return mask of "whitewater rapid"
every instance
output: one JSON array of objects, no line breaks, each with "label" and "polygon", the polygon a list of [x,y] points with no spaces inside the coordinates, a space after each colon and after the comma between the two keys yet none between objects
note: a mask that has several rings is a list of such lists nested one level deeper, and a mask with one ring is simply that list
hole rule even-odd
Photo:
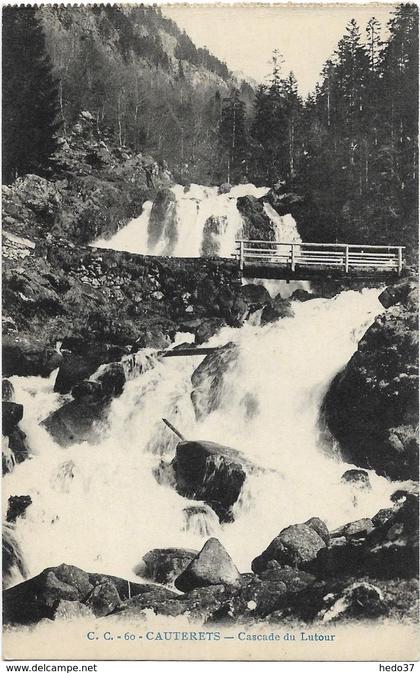
[{"label": "whitewater rapid", "polygon": [[[228,193],[219,194],[218,187],[209,187],[196,184],[192,184],[187,188],[181,185],[175,185],[170,189],[174,198],[174,213],[170,207],[163,219],[161,234],[157,241],[150,242],[149,231],[153,203],[149,201],[145,202],[141,215],[134,219],[109,239],[100,238],[93,243],[93,247],[106,248],[140,254],[167,255],[178,257],[198,257],[203,255],[206,243],[217,250],[217,256],[230,257],[235,251],[235,240],[241,235],[243,220],[237,206],[237,199],[244,196],[263,197],[269,190],[265,187],[257,187],[251,184],[233,186]],[[281,217],[266,203],[264,209],[273,224],[276,240],[288,242],[292,233],[296,238],[296,230],[293,218],[289,215]],[[176,239],[173,245],[167,245],[172,235]],[[208,223],[212,218],[213,223],[209,230]],[[294,240],[299,243],[300,238]]]},{"label": "whitewater rapid", "polygon": [[[348,467],[325,444],[318,425],[321,402],[331,379],[347,362],[356,349],[358,340],[382,309],[375,290],[347,291],[332,299],[315,299],[305,303],[293,302],[295,316],[261,327],[249,323],[238,329],[225,327],[207,343],[212,346],[235,342],[239,348],[238,360],[224,378],[220,407],[200,421],[196,421],[191,401],[191,374],[204,357],[166,358],[144,373],[127,381],[123,394],[112,402],[108,426],[97,445],[82,443],[63,450],[38,423],[65,401],[53,391],[55,371],[49,379],[12,377],[17,400],[25,409],[22,425],[34,456],[3,478],[3,505],[11,495],[30,495],[33,502],[24,517],[17,520],[15,533],[31,575],[64,562],[91,572],[105,572],[134,579],[133,570],[147,550],[160,547],[200,549],[209,534],[220,539],[241,571],[249,571],[251,562],[283,527],[319,515],[331,529],[364,516],[370,516],[389,504],[396,485],[370,471],[371,491],[360,491],[355,502],[353,489],[339,480]],[[170,419],[187,439],[208,439],[237,449],[262,469],[248,476],[242,496],[234,508],[235,522],[221,525],[211,511],[201,511],[188,520],[185,509],[198,503],[179,496],[172,487],[157,482],[154,473],[161,459],[172,460],[177,439],[162,422],[162,417]],[[181,334],[179,340],[192,340],[192,335]]]}]

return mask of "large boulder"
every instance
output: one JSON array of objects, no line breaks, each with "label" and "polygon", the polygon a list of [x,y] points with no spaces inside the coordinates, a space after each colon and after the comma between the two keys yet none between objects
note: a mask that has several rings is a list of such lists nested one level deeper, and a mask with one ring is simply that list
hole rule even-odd
[{"label": "large boulder", "polygon": [[245,302],[250,309],[255,310],[271,303],[271,297],[264,285],[248,283],[242,286],[238,293],[238,297]]},{"label": "large boulder", "polygon": [[364,518],[346,524],[335,531],[334,532],[334,537],[344,537],[348,540],[353,539],[365,539],[370,532],[374,529],[374,524],[370,518]]},{"label": "large boulder", "polygon": [[2,451],[2,469],[4,474],[12,471],[16,463],[20,463],[28,458],[30,451],[25,434],[18,424],[23,417],[23,405],[9,401],[2,401],[2,432],[3,436]]},{"label": "large boulder", "polygon": [[12,402],[15,394],[14,389],[13,383],[6,378],[2,380],[2,401],[5,402]]},{"label": "large boulder", "polygon": [[86,601],[86,605],[90,608],[96,617],[102,617],[107,615],[114,611],[121,603],[121,600],[118,592],[114,584],[110,581],[105,581],[105,582],[98,584],[93,588]]},{"label": "large boulder", "polygon": [[[54,391],[63,394],[69,393],[76,384],[91,377],[98,369],[100,365],[104,365],[98,374],[108,372],[107,375],[117,376],[116,370],[122,357],[129,352],[126,347],[119,344],[93,340],[74,335],[63,340],[62,348],[63,356],[54,385]],[[104,337],[103,331],[117,329],[117,326],[112,323],[112,318],[110,325],[103,323],[102,318],[97,317],[96,322],[91,320],[92,327]],[[139,333],[130,335],[134,342]],[[115,333],[108,336],[116,337]],[[112,366],[105,368],[107,364]],[[120,329],[124,327],[119,324]],[[115,364],[115,371],[112,369]]]},{"label": "large boulder", "polygon": [[348,462],[363,468],[375,469],[378,473],[397,480],[418,479],[418,313],[403,306],[395,306],[378,317],[359,342],[358,349],[344,369],[334,379],[323,402],[322,413],[329,430],[338,441]]},{"label": "large boulder", "polygon": [[277,213],[281,216],[289,214],[298,222],[305,208],[305,199],[297,194],[291,192],[287,193],[282,192],[282,186],[280,185],[274,187],[265,195],[259,201],[267,203],[272,206]]},{"label": "large boulder", "polygon": [[258,310],[270,307],[272,303],[270,295],[264,285],[251,284],[242,285],[237,294],[232,309],[237,324],[240,325],[253,313]]},{"label": "large boulder", "polygon": [[221,521],[232,521],[231,509],[239,497],[248,472],[255,468],[239,451],[209,441],[183,441],[177,445],[175,459],[168,465],[163,464],[162,468],[169,476],[179,494],[185,497],[206,502],[216,513]]},{"label": "large boulder", "polygon": [[264,307],[261,316],[261,325],[277,321],[279,319],[289,317],[294,317],[294,313],[292,308],[290,299],[283,299],[280,294],[272,300],[270,304]]},{"label": "large boulder", "polygon": [[[119,607],[122,601],[128,601],[134,597],[159,592],[162,588],[154,584],[137,584],[122,578],[102,574],[88,573],[75,566],[63,564],[59,566],[45,569],[40,574],[12,587],[3,593],[4,624],[34,624],[45,618],[54,619],[61,617],[64,610],[67,615],[73,612],[67,603],[74,603],[76,616],[83,614],[87,611],[79,608],[81,603],[98,616],[105,616]],[[11,554],[7,552],[6,557],[7,562]],[[5,554],[3,546],[3,559]],[[171,591],[171,596],[176,596]]]},{"label": "large boulder", "polygon": [[27,436],[20,427],[15,427],[9,435],[8,438],[8,445],[9,449],[13,452],[14,458],[16,463],[21,463],[29,457],[30,453],[30,448],[27,441]]},{"label": "large boulder", "polygon": [[224,585],[206,586],[192,591],[182,596],[166,588],[155,585],[144,585],[151,587],[148,591],[133,597],[123,602],[118,609],[118,613],[124,621],[128,618],[137,620],[147,618],[147,611],[152,610],[156,614],[175,617],[186,614],[189,620],[195,621],[199,620],[201,623],[215,612],[226,600],[226,594]]},{"label": "large boulder", "polygon": [[74,400],[66,404],[50,414],[41,424],[45,427],[59,445],[66,447],[72,444],[86,441],[93,444],[99,440],[105,423],[108,411],[108,405],[101,399],[98,401],[94,401],[90,403],[81,402]]},{"label": "large boulder", "polygon": [[97,381],[84,380],[73,387],[71,393],[74,400],[79,403],[87,404],[91,404],[100,401],[103,397],[103,391],[101,383]]},{"label": "large boulder", "polygon": [[205,544],[202,549],[175,581],[176,588],[183,592],[187,592],[200,587],[223,584],[232,585],[239,585],[240,579],[240,575],[231,558],[219,541],[215,538],[210,538]]},{"label": "large boulder", "polygon": [[402,304],[406,306],[415,308],[418,303],[418,286],[417,282],[411,279],[407,279],[399,283],[389,286],[382,291],[378,298],[382,305],[387,309],[397,304]]},{"label": "large boulder", "polygon": [[317,298],[317,295],[302,288],[298,288],[291,294],[290,299],[294,301],[304,302]]},{"label": "large boulder", "polygon": [[17,426],[19,422],[23,417],[23,405],[12,402],[2,402],[2,432],[3,436],[9,436]]},{"label": "large boulder", "polygon": [[309,570],[319,577],[359,577],[362,573],[367,576],[382,578],[404,577],[408,578],[416,576],[418,571],[418,550],[419,546],[418,525],[418,496],[412,493],[408,493],[392,507],[381,510],[371,519],[364,519],[349,523],[333,532],[332,546],[321,550],[309,565]]},{"label": "large boulder", "polygon": [[194,550],[174,548],[167,548],[163,549],[154,549],[146,553],[135,569],[135,573],[139,576],[149,580],[163,584],[173,584],[174,581],[197,555],[198,552]]},{"label": "large boulder", "polygon": [[78,601],[84,601],[92,591],[93,587],[89,580],[89,575],[78,568],[63,564],[55,568],[47,568],[38,575],[5,591],[3,595],[3,605],[4,623],[28,624],[35,623],[44,618],[53,618],[57,604],[59,600]]},{"label": "large boulder", "polygon": [[88,379],[96,370],[101,362],[101,357],[97,354],[82,355],[66,352],[59,368],[54,387],[54,391],[63,394],[69,393],[75,385],[85,379]]},{"label": "large boulder", "polygon": [[222,397],[224,381],[224,376],[234,367],[238,357],[238,347],[233,343],[229,343],[206,356],[199,366],[194,371],[191,378],[193,386],[191,397],[196,417],[198,419],[202,418],[218,408]]},{"label": "large boulder", "polygon": [[26,510],[32,503],[32,498],[26,494],[21,496],[10,496],[8,499],[8,505],[6,517],[6,521],[9,523],[14,523],[18,517],[23,516]]},{"label": "large boulder", "polygon": [[161,589],[159,585],[149,583],[145,584],[140,584],[115,576],[98,573],[89,573],[89,582],[93,587],[102,586],[105,584],[112,584],[115,588],[122,601],[126,601],[132,597],[152,592]]},{"label": "large boulder", "polygon": [[98,375],[97,380],[100,382],[103,394],[108,397],[119,397],[123,392],[126,380],[126,373],[123,364],[118,362],[113,362],[106,365],[102,373]]},{"label": "large boulder", "polygon": [[342,482],[350,485],[359,489],[365,489],[370,490],[371,486],[368,472],[364,470],[358,469],[352,469],[345,471],[341,477]]},{"label": "large boulder", "polygon": [[267,564],[267,569],[262,572],[260,576],[261,580],[279,583],[280,582],[284,583],[288,592],[295,593],[305,589],[315,582],[315,576],[301,570],[286,565],[281,567],[277,561],[273,560]]},{"label": "large boulder", "polygon": [[311,524],[305,523],[303,524],[294,524],[282,530],[272,541],[265,551],[259,556],[254,559],[252,563],[252,569],[255,573],[260,574],[269,567],[270,561],[276,561],[280,566],[287,565],[293,568],[300,568],[304,567],[311,561],[316,558],[320,550],[326,547],[326,542]]},{"label": "large boulder", "polygon": [[273,225],[269,218],[265,212],[263,203],[254,196],[249,195],[237,198],[237,209],[241,214],[243,222],[242,233],[243,238],[249,240],[255,240],[268,241],[275,240],[275,234]]}]

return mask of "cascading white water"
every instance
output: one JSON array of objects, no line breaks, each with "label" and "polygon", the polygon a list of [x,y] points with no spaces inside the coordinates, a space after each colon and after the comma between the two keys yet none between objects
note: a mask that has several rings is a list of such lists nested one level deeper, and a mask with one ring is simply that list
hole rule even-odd
[{"label": "cascading white water", "polygon": [[[176,241],[171,252],[171,256],[186,257],[197,257],[202,255],[207,242],[217,256],[230,257],[235,251],[235,241],[241,234],[243,220],[236,204],[239,197],[249,195],[260,198],[268,192],[267,187],[258,188],[251,184],[234,186],[229,193],[218,194],[218,187],[209,187],[193,184],[187,189],[180,185],[175,185],[171,190],[175,198]],[[93,246],[140,254],[167,255],[169,235],[164,225],[158,242],[151,244],[148,231],[153,203],[149,200],[144,204],[142,214],[124,227],[109,239],[98,239]],[[268,203],[264,203],[264,210],[273,225],[274,237],[277,242],[292,243],[301,242],[295,221],[291,215],[280,216]],[[273,298],[278,294],[287,299],[296,289],[310,290],[309,281],[262,280],[258,279],[243,279],[244,283],[264,284]],[[211,218],[216,224],[216,231],[207,231],[206,224]]]},{"label": "cascading white water", "polygon": [[[355,505],[353,489],[339,480],[348,465],[325,453],[317,423],[322,397],[332,377],[351,357],[363,332],[382,309],[375,290],[345,292],[333,299],[316,299],[302,304],[294,302],[295,317],[283,319],[261,328],[248,324],[239,329],[225,328],[208,343],[217,346],[232,341],[239,345],[239,359],[225,377],[220,406],[197,423],[190,398],[192,373],[203,357],[167,358],[127,382],[123,394],[112,402],[108,428],[98,445],[80,444],[63,450],[38,423],[64,401],[53,390],[54,373],[50,379],[12,377],[17,401],[24,404],[25,414],[22,424],[35,455],[4,478],[3,497],[6,503],[10,495],[30,495],[33,503],[16,524],[16,536],[31,575],[63,562],[73,564],[89,571],[106,572],[134,579],[133,570],[145,552],[153,548],[173,546],[200,549],[209,534],[220,538],[242,572],[249,570],[251,562],[283,527],[318,515],[332,528],[349,521],[371,515],[388,504],[396,485],[370,472],[372,490],[359,493]],[[235,522],[221,525],[205,505],[180,497],[170,485],[158,483],[153,473],[162,457],[171,460],[177,440],[161,421],[162,416],[173,422],[188,439],[208,439],[240,450],[262,470],[249,475],[240,500],[235,507]]]},{"label": "cascading white water", "polygon": [[94,242],[94,247],[107,248],[119,251],[125,251],[133,253],[148,254],[148,224],[153,203],[147,200],[143,205],[142,212],[140,216],[132,220],[124,227],[119,230],[114,236],[109,239],[105,239],[101,238]]},{"label": "cascading white water", "polygon": [[[192,183],[187,189],[181,185],[176,185],[170,188],[175,198],[175,216],[176,242],[168,254],[168,234],[164,226],[158,241],[151,244],[148,235],[148,229],[152,207],[151,202],[145,202],[141,216],[135,219],[109,239],[99,239],[92,244],[97,247],[128,251],[133,253],[159,255],[167,254],[180,257],[197,257],[202,255],[207,236],[218,257],[229,257],[235,250],[235,242],[244,223],[236,205],[238,197],[250,195],[259,198],[269,192],[267,187],[258,188],[251,184],[233,186],[230,192],[219,194],[217,187],[208,187]],[[265,210],[275,226],[275,231],[282,235],[280,217],[272,208]],[[208,231],[206,227],[210,217],[217,221],[216,231]],[[290,224],[286,217],[286,229],[289,230]]]}]

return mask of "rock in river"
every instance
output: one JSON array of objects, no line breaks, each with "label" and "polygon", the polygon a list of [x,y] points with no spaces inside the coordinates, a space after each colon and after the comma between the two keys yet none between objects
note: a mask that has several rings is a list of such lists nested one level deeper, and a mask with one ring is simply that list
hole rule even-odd
[{"label": "rock in river", "polygon": [[332,382],[323,403],[322,412],[329,430],[338,441],[347,461],[359,467],[374,469],[380,474],[396,480],[418,479],[419,448],[418,443],[418,311],[398,304],[378,317],[360,340],[358,348],[342,372],[338,374]]},{"label": "rock in river", "polygon": [[262,554],[254,559],[251,566],[253,571],[260,575],[267,568],[270,561],[275,560],[281,565],[288,565],[292,567],[299,568],[316,558],[319,551],[326,547],[326,543],[319,533],[308,523],[302,524],[295,524],[283,529]]},{"label": "rock in river", "polygon": [[41,423],[53,437],[57,443],[64,447],[68,446],[74,443],[79,443],[83,441],[94,442],[98,440],[100,436],[102,425],[105,421],[106,415],[108,408],[101,400],[90,403],[83,403],[73,400],[52,413]]},{"label": "rock in river", "polygon": [[2,402],[2,432],[3,436],[9,436],[13,431],[16,427],[19,422],[23,417],[23,405],[12,402]]},{"label": "rock in river", "polygon": [[246,472],[256,468],[238,451],[212,442],[202,441],[183,441],[178,444],[176,450],[176,456],[170,464],[161,463],[160,470],[161,475],[165,474],[174,485],[178,493],[185,497],[206,502],[216,513],[221,521],[232,521],[231,508],[238,499],[246,477]]},{"label": "rock in river", "polygon": [[232,343],[226,345],[207,355],[197,368],[193,372],[191,379],[193,386],[191,397],[197,419],[204,417],[219,407],[222,396],[224,381],[224,377],[236,363],[238,356],[238,348],[236,344]]},{"label": "rock in river", "polygon": [[162,584],[172,584],[177,577],[181,574],[193,559],[197,556],[198,552],[194,550],[174,548],[166,548],[164,549],[154,549],[146,553],[135,569],[135,573],[139,576]]},{"label": "rock in river", "polygon": [[219,541],[215,538],[210,538],[205,544],[202,549],[175,581],[176,588],[185,592],[201,587],[224,584],[231,585],[239,585],[240,579],[240,575],[231,558]]}]

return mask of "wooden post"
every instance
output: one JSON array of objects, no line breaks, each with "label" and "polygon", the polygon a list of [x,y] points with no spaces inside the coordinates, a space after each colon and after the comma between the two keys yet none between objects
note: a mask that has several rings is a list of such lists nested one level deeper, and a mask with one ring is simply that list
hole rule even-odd
[{"label": "wooden post", "polygon": [[345,252],[345,272],[348,273],[349,271],[349,247],[350,246],[346,245]]},{"label": "wooden post", "polygon": [[291,247],[291,268],[292,272],[295,272],[295,246],[292,242]]},{"label": "wooden post", "polygon": [[244,242],[242,239],[240,242],[240,246],[239,265],[240,271],[243,272],[244,266]]},{"label": "wooden post", "polygon": [[402,271],[403,262],[403,258],[402,247],[399,247],[398,250],[398,275],[401,275]]}]

